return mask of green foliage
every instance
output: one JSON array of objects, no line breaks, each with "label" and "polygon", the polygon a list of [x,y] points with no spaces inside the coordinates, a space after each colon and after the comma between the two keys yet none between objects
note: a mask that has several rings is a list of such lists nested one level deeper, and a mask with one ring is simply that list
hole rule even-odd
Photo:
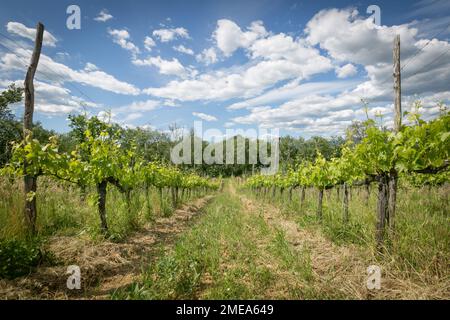
[{"label": "green foliage", "polygon": [[0,278],[12,279],[30,273],[34,267],[38,266],[43,261],[43,255],[40,247],[40,243],[35,241],[4,240],[0,240]]},{"label": "green foliage", "polygon": [[13,84],[9,86],[7,90],[0,93],[0,119],[12,119],[12,115],[11,112],[8,107],[11,104],[17,103],[21,101],[22,99],[23,92],[23,88],[18,88]]},{"label": "green foliage", "polygon": [[21,128],[19,123],[13,119],[14,117],[9,108],[10,103],[11,104],[20,102],[22,99],[23,88],[16,88],[13,83],[7,90],[0,93],[0,166],[8,162],[11,156],[11,142],[19,140],[21,135]]},{"label": "green foliage", "polygon": [[373,120],[367,120],[365,124],[364,135],[356,146],[350,142],[343,146],[340,157],[334,157],[328,160],[319,152],[313,162],[305,162],[283,175],[267,176],[256,175],[247,180],[246,185],[252,188],[266,188],[275,187],[284,189],[291,188],[313,186],[321,190],[345,183],[350,185],[356,181],[363,181],[368,178],[388,174],[395,168],[401,173],[410,175],[410,181],[416,185],[423,185],[428,183],[441,184],[449,181],[448,171],[444,171],[437,175],[422,175],[428,170],[437,173],[448,164],[450,149],[450,113],[442,107],[441,115],[437,118],[428,122],[422,120],[419,114],[415,113],[410,119],[414,121],[412,126],[404,126],[400,132],[396,134],[382,128],[378,128]]}]

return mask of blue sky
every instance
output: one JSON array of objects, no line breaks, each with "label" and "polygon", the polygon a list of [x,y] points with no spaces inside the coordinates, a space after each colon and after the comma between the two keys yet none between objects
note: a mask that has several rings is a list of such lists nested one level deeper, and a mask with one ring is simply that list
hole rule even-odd
[{"label": "blue sky", "polygon": [[[149,126],[164,131],[175,122],[179,127],[190,128],[195,120],[203,119],[203,128],[279,128],[282,134],[308,137],[314,135],[328,136],[342,134],[351,121],[364,118],[361,99],[368,101],[371,115],[380,114],[387,125],[391,123],[392,97],[391,80],[392,40],[397,33],[402,37],[403,93],[404,109],[409,108],[414,100],[421,99],[425,108],[423,113],[431,118],[436,112],[437,101],[448,102],[450,97],[450,47],[449,42],[450,2],[445,0],[401,1],[165,1],[25,1],[17,0],[0,3],[0,89],[12,82],[22,83],[32,46],[33,29],[38,21],[43,22],[48,33],[45,38],[42,58],[36,78],[36,118],[48,128],[63,132],[68,130],[66,118],[68,114],[81,112],[104,117],[106,111],[111,112],[111,120],[126,126]],[[81,8],[81,30],[69,30],[66,26],[66,9],[73,3]],[[381,25],[376,24],[366,10],[373,3],[381,8]],[[15,112],[19,118],[24,106],[16,105]]]}]

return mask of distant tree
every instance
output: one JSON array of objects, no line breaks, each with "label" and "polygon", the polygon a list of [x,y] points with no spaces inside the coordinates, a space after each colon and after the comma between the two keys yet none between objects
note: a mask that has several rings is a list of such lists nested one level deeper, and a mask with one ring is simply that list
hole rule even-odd
[{"label": "distant tree", "polygon": [[351,125],[347,128],[346,133],[346,138],[348,141],[352,141],[354,144],[358,144],[363,140],[366,135],[366,125],[361,121],[353,121]]},{"label": "distant tree", "polygon": [[23,92],[23,88],[18,88],[13,84],[8,87],[8,89],[0,93],[0,119],[3,120],[12,120],[14,117],[9,107],[10,104],[18,103],[18,102],[22,101]]},{"label": "distant tree", "polygon": [[22,132],[20,123],[15,120],[9,105],[20,102],[22,100],[23,88],[18,88],[13,84],[8,87],[8,89],[0,93],[0,166],[1,166],[8,162],[11,156],[11,142],[20,140]]}]

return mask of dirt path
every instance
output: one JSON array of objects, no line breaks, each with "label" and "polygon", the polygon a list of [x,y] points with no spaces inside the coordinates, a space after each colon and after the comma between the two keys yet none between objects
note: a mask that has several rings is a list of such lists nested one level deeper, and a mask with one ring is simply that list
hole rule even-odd
[{"label": "dirt path", "polygon": [[[381,265],[376,259],[373,253],[367,248],[359,247],[355,245],[346,245],[338,246],[323,236],[320,231],[300,228],[296,222],[283,215],[280,209],[267,203],[257,203],[249,197],[239,194],[245,209],[258,215],[262,215],[268,225],[275,229],[284,231],[286,238],[292,247],[298,250],[306,250],[310,253],[311,265],[314,277],[314,290],[324,297],[340,297],[346,299],[430,299],[442,297],[448,289],[445,285],[439,282],[425,284],[421,279],[412,279],[407,275],[387,265]],[[380,265],[380,266],[382,271],[381,290],[368,290],[366,285],[367,277],[367,268],[371,265]]]},{"label": "dirt path", "polygon": [[[108,298],[109,294],[120,288],[124,287],[139,279],[143,268],[154,261],[161,251],[169,250],[176,240],[178,235],[189,227],[196,216],[213,196],[206,196],[176,210],[170,218],[159,218],[153,223],[128,238],[124,242],[116,243],[105,241],[94,243],[91,239],[80,237],[54,237],[49,240],[48,248],[55,256],[58,261],[64,261],[61,265],[50,267],[41,267],[34,273],[26,277],[19,278],[12,281],[0,280],[0,297],[4,299],[103,299]],[[68,265],[78,265],[81,271],[82,290],[67,290],[66,284],[67,278],[66,271]]]}]

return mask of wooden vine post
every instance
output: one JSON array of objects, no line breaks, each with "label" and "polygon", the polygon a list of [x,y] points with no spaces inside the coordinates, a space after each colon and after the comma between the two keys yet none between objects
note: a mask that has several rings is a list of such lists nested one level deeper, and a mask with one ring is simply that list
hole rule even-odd
[{"label": "wooden vine post", "polygon": [[[402,113],[401,102],[401,74],[400,51],[400,37],[398,34],[395,39],[394,46],[393,56],[394,66],[394,74],[393,72],[394,80],[394,133],[400,132],[401,128]],[[398,175],[394,164],[390,174],[389,187],[389,199],[388,220],[390,231],[394,231],[395,222],[396,200],[397,195]]]},{"label": "wooden vine post", "polygon": [[[396,196],[397,190],[398,174],[395,168],[395,164],[393,164],[389,172],[381,174],[378,178],[377,220],[376,229],[376,235],[377,247],[381,250],[384,243],[386,222],[392,232],[394,227],[394,223],[396,204]],[[394,132],[397,133],[401,130],[401,76],[400,53],[400,37],[398,34],[394,40],[393,57],[394,96]]]},{"label": "wooden vine post", "polygon": [[[36,72],[40,57],[42,46],[44,29],[44,25],[42,23],[38,23],[36,31],[35,45],[24,83],[25,101],[25,106],[23,127],[24,140],[32,133],[34,106],[34,77]],[[29,224],[29,230],[33,236],[36,232],[36,223],[37,213],[36,200],[37,180],[37,176],[28,173],[27,170],[28,165],[25,159],[24,164],[24,181],[25,203],[24,211],[26,219]]]}]

